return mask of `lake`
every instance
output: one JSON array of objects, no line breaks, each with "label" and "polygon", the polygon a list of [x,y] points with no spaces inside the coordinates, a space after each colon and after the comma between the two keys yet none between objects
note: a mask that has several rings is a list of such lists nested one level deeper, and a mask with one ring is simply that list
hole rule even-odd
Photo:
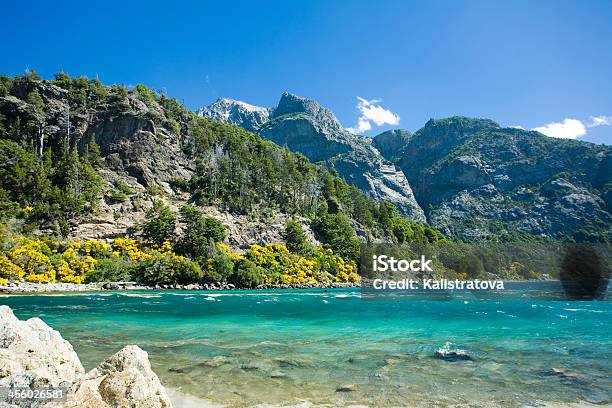
[{"label": "lake", "polygon": [[[541,403],[589,401],[609,404],[612,393],[612,305],[610,301],[569,301],[527,283],[514,285],[504,294],[489,292],[480,295],[467,292],[442,296],[386,297],[363,301],[360,289],[205,292],[172,291],[164,292],[112,292],[8,296],[0,297],[0,303],[11,306],[19,318],[40,317],[72,343],[87,370],[128,344],[137,344],[148,352],[154,370],[165,385],[215,404],[238,406],[297,404],[333,406],[451,406],[461,404],[488,406],[536,406]],[[460,349],[472,357],[472,361],[445,361],[434,357],[436,350]]]}]

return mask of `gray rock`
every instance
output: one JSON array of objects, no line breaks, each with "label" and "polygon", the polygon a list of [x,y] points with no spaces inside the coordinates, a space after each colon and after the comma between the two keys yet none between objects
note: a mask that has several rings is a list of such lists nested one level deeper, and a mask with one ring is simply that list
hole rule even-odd
[{"label": "gray rock", "polygon": [[434,353],[434,357],[441,360],[453,362],[458,361],[471,361],[475,359],[466,352],[466,351],[458,349],[454,349],[448,350],[444,349],[440,349]]},{"label": "gray rock", "polygon": [[586,238],[608,241],[612,238],[612,207],[610,186],[612,182],[612,147],[580,141],[549,138],[536,132],[501,127],[490,120],[458,117],[428,121],[423,128],[412,135],[386,132],[374,138],[374,145],[404,171],[419,203],[425,211],[429,222],[450,237],[468,240],[491,239],[522,231],[537,236]]}]

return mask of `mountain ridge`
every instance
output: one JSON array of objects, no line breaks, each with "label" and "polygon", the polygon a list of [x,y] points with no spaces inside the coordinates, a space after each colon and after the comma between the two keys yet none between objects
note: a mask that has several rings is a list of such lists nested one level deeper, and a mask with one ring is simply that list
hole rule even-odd
[{"label": "mountain ridge", "polygon": [[408,139],[400,140],[382,134],[375,137],[374,144],[400,147],[391,154],[383,146],[382,151],[407,174],[418,201],[428,216],[428,221],[452,237],[471,240],[519,231],[538,236],[569,237],[579,239],[610,240],[612,224],[611,188],[612,182],[612,147],[581,141],[550,138],[537,132],[503,127],[488,119],[476,119],[457,116],[443,119],[432,119]]},{"label": "mountain ridge", "polygon": [[[502,127],[492,119],[457,116],[427,121],[422,128],[413,133],[402,129],[393,129],[370,138],[351,134],[342,128],[332,112],[313,101],[286,92],[282,95],[277,108],[272,110],[269,121],[259,127],[259,134],[338,171],[347,181],[365,191],[384,190],[384,182],[377,185],[385,168],[401,169],[402,180],[394,186],[408,192],[428,222],[452,238],[469,240],[496,239],[526,233],[534,236],[588,240],[612,240],[612,175],[612,147],[581,141],[554,139],[535,131]],[[376,177],[370,177],[361,165],[364,157],[382,157]]]},{"label": "mountain ridge", "polygon": [[[425,222],[425,216],[415,200],[405,175],[392,163],[384,158],[371,143],[371,139],[351,133],[344,129],[332,111],[307,98],[284,92],[280,97],[278,105],[273,109],[268,121],[257,125],[249,122],[252,118],[247,115],[232,118],[226,122],[238,125],[247,129],[257,127],[257,133],[281,146],[286,146],[291,150],[304,155],[310,159],[338,172],[348,183],[356,186],[365,193],[377,199],[388,200],[397,206],[401,212],[416,222]],[[217,108],[213,104],[203,110],[210,112]],[[209,116],[222,117],[221,113],[208,113]]]}]

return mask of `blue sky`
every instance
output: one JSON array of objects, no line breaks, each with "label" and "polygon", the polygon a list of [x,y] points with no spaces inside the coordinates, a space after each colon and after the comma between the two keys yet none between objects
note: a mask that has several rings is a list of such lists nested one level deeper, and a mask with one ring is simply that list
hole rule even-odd
[{"label": "blue sky", "polygon": [[258,105],[275,106],[281,93],[286,90],[315,99],[333,110],[345,127],[358,128],[370,136],[395,126],[415,131],[431,118],[461,115],[490,118],[505,126],[540,127],[548,133],[602,143],[612,143],[612,1],[384,1],[270,1],[192,2],[151,0],[146,2],[28,2],[27,7],[19,2],[3,3],[3,58],[0,62],[0,72],[15,75],[29,68],[48,78],[61,69],[71,75],[98,76],[104,83],[142,84],[165,91],[194,110],[221,97],[230,97]]}]

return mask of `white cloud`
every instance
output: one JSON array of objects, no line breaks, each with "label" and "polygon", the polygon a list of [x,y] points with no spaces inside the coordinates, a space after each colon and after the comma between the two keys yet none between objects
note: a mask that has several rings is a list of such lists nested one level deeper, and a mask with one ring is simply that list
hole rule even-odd
[{"label": "white cloud", "polygon": [[590,122],[585,125],[590,128],[592,127],[605,126],[612,126],[612,115],[610,116],[606,116],[602,115],[600,116],[591,116],[590,118]]},{"label": "white cloud", "polygon": [[398,125],[401,117],[377,104],[381,100],[368,100],[359,96],[357,96],[358,101],[357,108],[360,112],[360,116],[357,121],[357,125],[353,128],[347,128],[347,130],[353,133],[362,133],[372,129],[372,121],[376,126],[381,126],[386,124],[391,125]]},{"label": "white cloud", "polygon": [[514,125],[509,127],[511,128],[523,130],[524,130],[526,129],[522,126],[518,125]]},{"label": "white cloud", "polygon": [[560,122],[550,123],[546,125],[534,128],[533,130],[537,131],[547,136],[558,138],[575,139],[586,135],[587,131],[583,122],[579,120],[567,118]]}]

